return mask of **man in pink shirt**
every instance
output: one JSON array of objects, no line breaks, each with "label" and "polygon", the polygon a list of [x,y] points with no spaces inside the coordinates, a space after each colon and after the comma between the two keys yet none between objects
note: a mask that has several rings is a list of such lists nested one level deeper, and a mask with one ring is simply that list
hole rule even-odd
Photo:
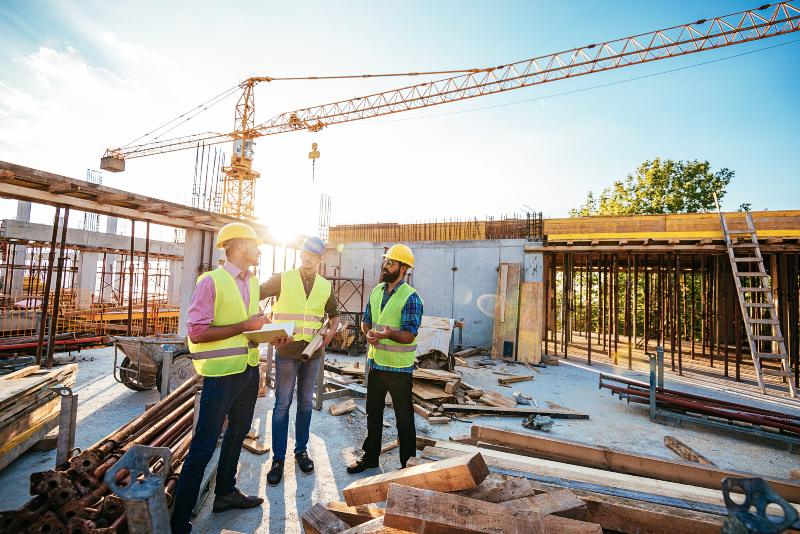
[{"label": "man in pink shirt", "polygon": [[236,488],[236,473],[243,442],[251,425],[258,392],[259,375],[258,371],[259,359],[258,348],[249,343],[243,332],[260,329],[268,320],[259,310],[259,285],[249,268],[258,264],[260,240],[252,228],[242,223],[231,223],[220,229],[216,245],[225,249],[226,263],[221,267],[203,274],[199,279],[188,311],[188,329],[189,347],[195,369],[204,377],[196,428],[177,484],[171,525],[172,534],[184,534],[191,531],[191,513],[197,499],[205,469],[214,452],[226,417],[228,424],[221,446],[217,472],[213,512],[257,507],[263,502],[262,498],[246,495]]}]

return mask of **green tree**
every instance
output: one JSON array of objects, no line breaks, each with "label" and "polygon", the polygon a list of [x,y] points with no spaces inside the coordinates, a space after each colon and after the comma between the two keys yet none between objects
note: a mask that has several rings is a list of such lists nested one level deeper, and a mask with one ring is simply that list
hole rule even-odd
[{"label": "green tree", "polygon": [[715,210],[714,193],[716,192],[720,200],[724,197],[726,189],[734,175],[734,171],[724,168],[712,173],[709,162],[664,160],[656,159],[642,163],[633,175],[628,175],[624,181],[617,181],[611,186],[603,190],[597,200],[590,190],[585,201],[577,208],[570,210],[570,216],[653,214],[706,212]]}]

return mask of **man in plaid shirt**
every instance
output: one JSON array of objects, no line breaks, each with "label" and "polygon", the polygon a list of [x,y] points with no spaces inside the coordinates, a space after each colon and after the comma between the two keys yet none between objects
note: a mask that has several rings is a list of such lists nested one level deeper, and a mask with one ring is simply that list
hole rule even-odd
[{"label": "man in plaid shirt", "polygon": [[367,421],[368,433],[363,445],[364,456],[354,465],[347,467],[348,473],[355,474],[377,466],[382,442],[383,415],[387,390],[391,396],[396,418],[401,466],[405,467],[408,459],[416,455],[416,436],[412,395],[413,375],[416,352],[416,338],[423,314],[423,302],[415,290],[404,281],[407,271],[415,266],[413,254],[407,245],[398,244],[390,248],[384,256],[381,281],[372,291],[364,313],[362,328],[368,340]]}]

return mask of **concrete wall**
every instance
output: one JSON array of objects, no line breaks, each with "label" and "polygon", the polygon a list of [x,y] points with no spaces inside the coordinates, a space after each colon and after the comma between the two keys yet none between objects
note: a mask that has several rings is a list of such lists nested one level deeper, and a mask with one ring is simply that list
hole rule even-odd
[{"label": "concrete wall", "polygon": [[[494,306],[498,275],[497,270],[500,262],[515,262],[524,263],[524,240],[514,240],[426,242],[410,244],[415,256],[416,268],[413,272],[411,284],[416,288],[423,300],[426,315],[441,316],[459,319],[464,317],[463,344],[468,345],[491,346],[494,317]],[[326,262],[328,266],[339,265],[341,276],[360,278],[363,268],[365,275],[366,293],[370,291],[378,281],[383,252],[393,243],[347,243],[340,252],[329,253]]]}]

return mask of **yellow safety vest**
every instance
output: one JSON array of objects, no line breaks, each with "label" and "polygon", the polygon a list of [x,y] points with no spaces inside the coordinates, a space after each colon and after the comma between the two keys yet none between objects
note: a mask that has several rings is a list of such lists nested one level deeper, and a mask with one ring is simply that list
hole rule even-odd
[{"label": "yellow safety vest", "polygon": [[[410,295],[417,291],[405,282],[397,288],[381,311],[381,305],[384,292],[385,283],[380,283],[373,290],[369,299],[372,318],[372,329],[388,328],[395,331],[400,331],[402,322],[402,311],[405,304]],[[416,341],[409,344],[399,343],[389,339],[381,339],[376,346],[369,345],[368,358],[372,359],[379,365],[398,368],[410,367],[415,363],[416,347]]]},{"label": "yellow safety vest", "polygon": [[[259,366],[259,352],[257,344],[251,344],[243,334],[212,342],[194,343],[188,340],[188,344],[195,369],[200,376],[217,377],[240,373],[249,366]],[[214,316],[211,326],[223,326],[240,323],[259,313],[259,283],[255,276],[250,277],[249,290],[250,294],[249,309],[245,308],[244,302],[235,280],[225,268],[220,267],[198,277],[197,284],[208,275],[213,279],[215,289]]]},{"label": "yellow safety vest", "polygon": [[322,327],[326,304],[331,294],[332,286],[331,282],[317,274],[311,291],[307,298],[299,270],[298,268],[282,273],[280,296],[277,302],[273,306],[273,322],[278,323],[295,322],[293,337],[294,341],[311,341],[313,337]]}]

